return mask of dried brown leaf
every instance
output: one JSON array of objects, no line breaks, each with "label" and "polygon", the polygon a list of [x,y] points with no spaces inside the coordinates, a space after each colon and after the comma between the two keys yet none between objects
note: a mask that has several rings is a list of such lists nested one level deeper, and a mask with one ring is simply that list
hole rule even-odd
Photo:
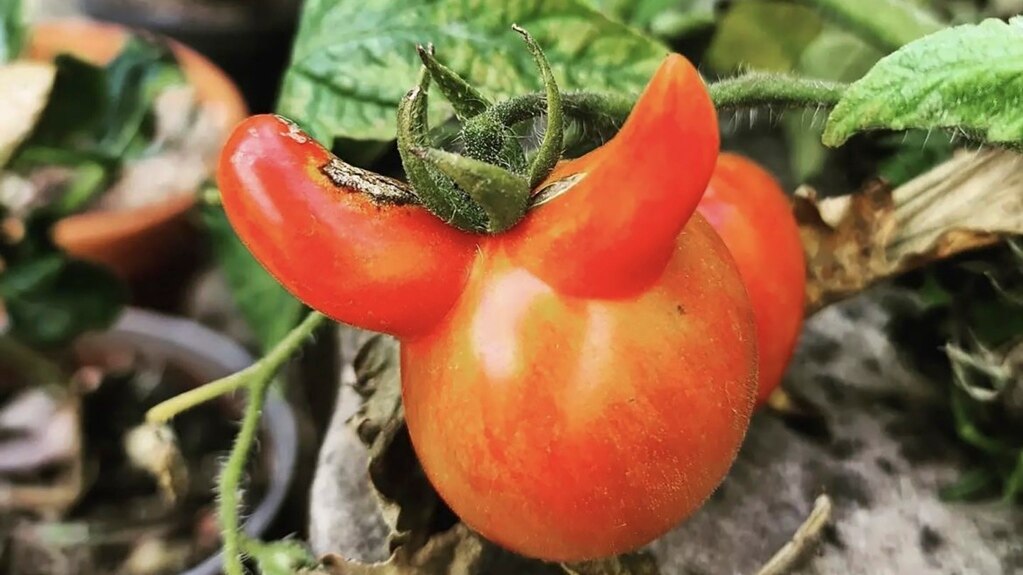
[{"label": "dried brown leaf", "polygon": [[359,352],[354,361],[356,380],[355,389],[364,399],[362,406],[348,422],[369,450],[369,473],[372,485],[378,497],[380,510],[391,531],[391,549],[401,546],[414,549],[424,545],[437,529],[450,526],[450,522],[445,524],[442,517],[446,508],[422,471],[415,456],[404,419],[401,398],[398,342],[392,338],[377,336],[368,341]]},{"label": "dried brown leaf", "polygon": [[300,571],[300,575],[472,575],[480,573],[478,566],[483,554],[484,542],[463,525],[459,524],[447,532],[434,537],[417,550],[400,547],[388,561],[369,565],[356,563],[336,555],[329,555],[322,558],[320,566],[314,570]]},{"label": "dried brown leaf", "polygon": [[963,252],[987,246],[1014,235],[1023,234],[1023,156],[1007,150],[985,150],[977,152],[964,152],[894,190],[879,182],[872,183],[859,194],[818,200],[815,192],[806,186],[797,191],[794,206],[807,258],[807,309],[809,313],[859,292],[875,282]]},{"label": "dried brown leaf", "polygon": [[651,554],[644,552],[637,552],[609,559],[584,563],[568,564],[562,565],[564,572],[570,575],[656,575],[660,573],[656,560]]}]

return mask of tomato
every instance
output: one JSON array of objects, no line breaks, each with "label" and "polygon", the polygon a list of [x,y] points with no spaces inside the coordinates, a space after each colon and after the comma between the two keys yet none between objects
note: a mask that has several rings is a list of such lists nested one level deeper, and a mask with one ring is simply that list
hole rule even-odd
[{"label": "tomato", "polygon": [[674,54],[661,66],[617,137],[588,155],[561,164],[540,187],[543,199],[512,230],[496,235],[472,235],[454,230],[404,198],[397,185],[345,166],[298,131],[274,117],[259,117],[242,124],[225,149],[219,175],[227,215],[256,257],[296,296],[340,321],[391,333],[400,337],[403,401],[410,436],[425,472],[442,497],[467,525],[509,550],[547,560],[570,561],[604,557],[634,549],[658,537],[698,508],[723,479],[744,436],[755,399],[757,364],[754,316],[740,275],[723,241],[695,210],[714,169],[719,145],[716,115],[701,77],[685,59]]},{"label": "tomato", "polygon": [[699,212],[710,222],[728,247],[745,282],[756,318],[759,359],[758,403],[762,404],[779,385],[792,355],[802,327],[804,315],[806,264],[798,226],[786,195],[772,175],[751,160],[735,154],[722,153],[719,157],[712,179],[698,207]]}]

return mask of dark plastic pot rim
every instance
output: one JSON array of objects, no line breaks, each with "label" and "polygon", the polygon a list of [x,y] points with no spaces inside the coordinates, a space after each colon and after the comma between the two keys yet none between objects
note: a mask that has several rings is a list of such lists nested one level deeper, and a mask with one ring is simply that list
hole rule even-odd
[{"label": "dark plastic pot rim", "polygon": [[[127,308],[109,331],[85,335],[82,340],[86,345],[123,346],[160,358],[185,370],[203,382],[223,377],[249,366],[253,360],[252,356],[236,342],[193,321],[135,308]],[[261,447],[269,454],[269,476],[268,487],[263,497],[247,515],[243,526],[248,536],[259,537],[264,533],[280,510],[289,490],[296,462],[298,447],[298,431],[294,412],[282,397],[272,394],[268,398],[263,414]],[[214,575],[221,572],[222,554],[218,553],[185,571],[181,575]]]}]

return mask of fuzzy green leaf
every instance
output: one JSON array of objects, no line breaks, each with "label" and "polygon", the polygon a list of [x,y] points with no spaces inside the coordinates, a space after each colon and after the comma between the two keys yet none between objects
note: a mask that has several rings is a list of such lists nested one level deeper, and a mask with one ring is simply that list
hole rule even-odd
[{"label": "fuzzy green leaf", "polygon": [[964,25],[942,31],[912,43],[883,59],[865,76],[850,87],[830,116],[824,134],[825,145],[839,146],[857,132],[876,129],[926,129],[945,128],[967,133],[970,137],[997,144],[1019,146],[1023,141],[1023,112],[1019,106],[1023,85],[1023,18],[1015,18],[1008,23],[991,19],[976,25]]},{"label": "fuzzy green leaf", "polygon": [[794,68],[802,52],[821,30],[821,20],[813,8],[794,4],[749,0],[734,5],[720,22],[706,57],[707,63],[718,72],[727,73],[748,68],[767,71],[788,72]]},{"label": "fuzzy green leaf", "polygon": [[945,26],[932,14],[911,0],[809,0],[827,15],[878,48],[887,51],[895,50],[912,41],[940,30]]},{"label": "fuzzy green leaf", "polygon": [[590,4],[612,18],[661,38],[676,38],[684,36],[688,33],[714,24],[714,8],[715,0],[590,0]]},{"label": "fuzzy green leaf", "polygon": [[[496,100],[540,89],[542,83],[530,55],[510,26],[516,23],[529,31],[543,48],[562,89],[581,89],[639,93],[669,49],[620,23],[612,21],[581,0],[532,0],[496,5],[483,0],[418,0],[400,3],[351,0],[307,0],[291,62],[285,77],[278,111],[295,120],[315,138],[329,145],[337,136],[360,140],[390,140],[395,136],[396,109],[405,91],[415,84],[421,63],[415,48],[416,44],[434,43],[438,59]],[[438,125],[451,113],[450,104],[436,98],[431,103],[431,123]]]}]

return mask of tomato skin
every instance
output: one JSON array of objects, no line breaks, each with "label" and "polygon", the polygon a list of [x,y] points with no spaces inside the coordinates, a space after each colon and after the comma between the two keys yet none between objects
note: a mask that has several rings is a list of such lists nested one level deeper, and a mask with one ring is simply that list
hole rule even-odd
[{"label": "tomato skin", "polygon": [[658,537],[698,508],[718,485],[732,463],[748,424],[756,383],[753,321],[744,288],[724,245],[701,216],[691,218],[655,285],[637,296],[611,300],[567,296],[515,263],[505,244],[487,244],[464,296],[436,330],[426,337],[403,342],[401,352],[404,412],[418,457],[433,485],[465,523],[491,540],[519,553],[548,560],[571,561],[604,557],[634,549]]},{"label": "tomato skin", "polygon": [[[223,151],[217,175],[226,214],[241,239],[267,270],[301,301],[339,321],[401,336],[409,336],[432,329],[460,295],[476,252],[476,238],[449,227],[419,206],[390,204],[362,191],[336,184],[323,171],[335,159],[330,152],[275,115],[260,115],[247,119],[234,130]],[[377,176],[372,179],[386,187],[388,180]]]},{"label": "tomato skin", "polygon": [[772,175],[754,162],[737,154],[722,153],[719,157],[712,179],[698,207],[699,212],[710,222],[729,248],[744,280],[756,318],[759,359],[758,403],[762,405],[780,384],[801,332],[804,316],[806,270],[805,257],[798,226],[786,195]]}]

